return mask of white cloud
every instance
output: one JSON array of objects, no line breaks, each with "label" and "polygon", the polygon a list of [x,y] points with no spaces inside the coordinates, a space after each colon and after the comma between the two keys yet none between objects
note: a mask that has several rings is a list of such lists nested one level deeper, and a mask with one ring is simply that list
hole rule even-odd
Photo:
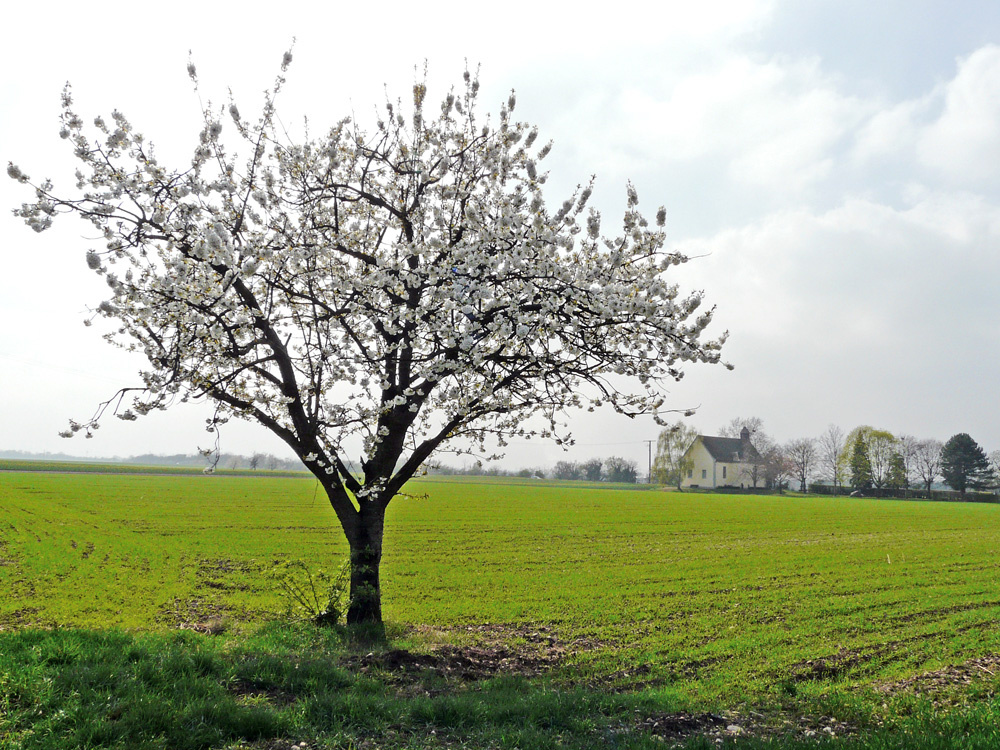
[{"label": "white cloud", "polygon": [[645,81],[590,96],[576,103],[581,109],[564,115],[564,122],[584,123],[569,134],[589,162],[629,163],[637,168],[655,158],[667,170],[673,164],[701,161],[724,163],[724,175],[739,187],[765,188],[773,195],[793,195],[824,180],[833,168],[834,153],[848,133],[871,114],[874,106],[838,91],[837,82],[825,76],[818,60],[759,60],[735,53],[705,61],[707,67],[679,78],[667,68],[655,85]]},{"label": "white cloud", "polygon": [[[535,0],[519,0],[505,5],[508,10],[514,9],[514,13],[501,15],[492,20],[506,26],[521,27],[526,16],[533,28],[547,30],[549,36],[543,46],[547,55],[551,45],[569,45],[576,49],[591,47],[596,52],[605,53],[607,45],[633,46],[637,44],[662,43],[664,39],[690,41],[738,36],[759,27],[775,10],[776,0],[704,0],[695,4],[685,0],[662,0],[656,4],[634,0],[626,0],[596,13],[556,3],[540,3]],[[456,3],[456,10],[469,7],[464,3]]]},{"label": "white cloud", "polygon": [[961,62],[956,76],[948,85],[944,94],[944,109],[939,118],[924,129],[918,143],[917,152],[923,163],[938,170],[950,180],[961,184],[990,182],[996,185],[997,167],[1000,162],[1000,46],[990,45],[978,50]]},{"label": "white cloud", "polygon": [[925,118],[928,111],[933,108],[937,94],[930,94],[920,99],[907,101],[881,109],[857,130],[853,149],[853,160],[860,165],[891,155],[906,155],[910,159],[918,139],[917,122]]},{"label": "white cloud", "polygon": [[776,213],[749,225],[681,245],[685,253],[705,256],[683,267],[677,276],[684,287],[706,288],[707,300],[718,305],[716,325],[731,331],[725,354],[738,368],[729,376],[699,374],[679,395],[709,405],[700,416],[709,426],[753,409],[783,438],[816,434],[830,421],[850,426],[865,421],[894,430],[928,434],[927,423],[938,423],[941,440],[960,428],[975,433],[990,445],[1000,442],[1000,432],[978,405],[993,402],[993,378],[983,378],[1000,347],[1000,301],[993,290],[1000,273],[1000,206],[976,195],[923,191],[910,206],[896,208],[865,199],[850,199],[829,211],[796,210]]},{"label": "white cloud", "polygon": [[[745,227],[679,245],[683,252],[704,258],[691,262],[684,272],[696,286],[704,286],[721,306],[719,321],[755,339],[783,339],[790,345],[801,338],[806,348],[916,345],[928,327],[944,330],[977,326],[979,321],[958,322],[961,312],[992,299],[993,280],[1000,275],[1000,256],[990,250],[1000,241],[1000,208],[977,196],[929,193],[908,208],[900,209],[862,199],[849,199],[836,209],[818,213],[807,210],[780,212]],[[933,298],[943,309],[933,312],[927,302]],[[925,326],[914,329],[913,320],[921,320]]]},{"label": "white cloud", "polygon": [[894,169],[930,182],[941,180],[952,187],[979,189],[998,186],[997,165],[1000,161],[1000,46],[988,45],[959,60],[955,75],[923,96],[883,108],[858,130],[852,155],[858,164],[892,164]]},{"label": "white cloud", "polygon": [[848,94],[843,81],[826,73],[821,59],[761,58],[729,48],[718,50],[678,71],[667,61],[658,72],[647,71],[642,77],[599,81],[571,100],[556,122],[560,149],[569,149],[575,162],[589,165],[600,172],[677,174],[679,169],[691,169],[716,182],[716,192],[730,202],[736,215],[748,206],[770,209],[831,204],[850,194],[868,194],[879,200],[900,201],[899,190],[911,183],[978,191],[998,184],[995,165],[1000,162],[1000,47],[987,45],[959,61],[957,72],[918,98],[896,102]]}]

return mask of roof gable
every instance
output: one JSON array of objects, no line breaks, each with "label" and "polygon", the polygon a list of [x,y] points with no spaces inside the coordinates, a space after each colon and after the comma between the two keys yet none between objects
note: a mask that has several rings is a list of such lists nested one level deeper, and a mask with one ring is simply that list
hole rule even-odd
[{"label": "roof gable", "polygon": [[762,462],[762,458],[756,449],[750,442],[735,438],[704,436],[699,436],[704,446],[715,461],[729,463],[756,462]]}]

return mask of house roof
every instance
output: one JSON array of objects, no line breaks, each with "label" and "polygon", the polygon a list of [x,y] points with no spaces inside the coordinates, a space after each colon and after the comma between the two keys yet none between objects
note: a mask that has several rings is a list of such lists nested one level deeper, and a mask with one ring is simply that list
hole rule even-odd
[{"label": "house roof", "polygon": [[705,436],[699,436],[704,446],[714,460],[727,463],[754,462],[763,462],[762,458],[754,446],[747,440],[736,438]]}]

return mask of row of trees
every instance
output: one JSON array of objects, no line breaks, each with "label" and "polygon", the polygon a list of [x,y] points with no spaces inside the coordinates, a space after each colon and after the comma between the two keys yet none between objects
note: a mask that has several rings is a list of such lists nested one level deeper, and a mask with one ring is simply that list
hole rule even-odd
[{"label": "row of trees", "polygon": [[617,456],[612,456],[604,459],[595,458],[582,462],[558,461],[550,472],[540,468],[523,468],[515,470],[508,470],[492,465],[484,465],[482,461],[460,468],[437,464],[429,468],[429,473],[445,475],[492,476],[550,478],[564,480],[623,483],[637,483],[639,479],[638,464],[634,461]]},{"label": "row of trees", "polygon": [[816,441],[805,439],[794,442],[813,445],[816,453],[815,472],[802,472],[802,486],[806,485],[810,479],[820,479],[838,488],[846,485],[859,491],[905,490],[921,486],[928,494],[939,479],[958,492],[996,488],[1000,468],[1000,451],[994,452],[990,458],[968,433],[958,433],[944,443],[935,439],[920,439],[910,435],[897,436],[888,431],[865,425],[857,427],[845,436],[838,426],[832,425]]},{"label": "row of trees", "polygon": [[989,490],[997,487],[1000,474],[1000,451],[995,451],[990,458],[968,433],[958,433],[943,444],[939,440],[929,439],[921,440],[908,435],[896,437],[887,431],[863,426],[857,428],[848,436],[841,460],[842,471],[849,477],[851,486],[858,490],[907,489],[915,485],[922,485],[929,494],[934,483],[939,477],[952,489],[959,492]]},{"label": "row of trees", "polygon": [[[763,482],[767,488],[781,489],[794,482],[804,492],[812,481],[823,481],[838,490],[847,487],[860,491],[905,490],[921,486],[929,493],[938,478],[958,492],[997,488],[1000,483],[1000,450],[989,455],[966,433],[955,434],[945,443],[932,439],[919,439],[910,435],[898,435],[863,424],[846,434],[837,425],[831,425],[817,438],[799,438],[780,444],[767,434],[759,417],[734,418],[718,432],[722,437],[737,437],[747,428],[762,463],[747,466],[749,484]],[[698,433],[694,428],[679,422],[660,433],[652,475],[653,482],[678,486],[690,465],[684,454]]]},{"label": "row of trees", "polygon": [[617,456],[612,456],[606,459],[594,458],[581,463],[561,461],[556,464],[551,475],[556,479],[569,480],[603,481],[621,483],[637,483],[639,475],[637,462]]},{"label": "row of trees", "polygon": [[253,470],[305,470],[303,464],[297,459],[282,458],[270,453],[255,452],[249,456],[223,454],[220,458],[219,466],[228,465],[227,461],[232,464],[232,468],[241,468],[245,466]]},{"label": "row of trees", "polygon": [[427,474],[449,476],[477,476],[500,477],[537,478],[546,478],[546,473],[543,469],[526,467],[514,470],[510,470],[494,465],[488,465],[479,460],[472,464],[460,467],[456,467],[445,464],[435,463],[428,465]]}]

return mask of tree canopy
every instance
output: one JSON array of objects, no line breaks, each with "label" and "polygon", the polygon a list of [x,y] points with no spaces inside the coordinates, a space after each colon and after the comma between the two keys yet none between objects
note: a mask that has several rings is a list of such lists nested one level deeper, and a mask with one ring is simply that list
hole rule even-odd
[{"label": "tree canopy", "polygon": [[463,83],[429,108],[425,83],[415,83],[409,103],[385,101],[372,131],[347,117],[319,137],[295,143],[277,123],[275,102],[285,79],[279,75],[256,122],[244,118],[234,101],[223,107],[207,106],[190,162],[173,168],[160,162],[152,145],[118,110],[88,131],[66,87],[60,131],[79,163],[76,196],[57,192],[49,180],[34,182],[12,163],[8,175],[35,188],[35,199],[15,211],[36,231],[45,231],[59,214],[77,214],[96,228],[104,244],[85,253],[88,268],[106,279],[109,297],[95,305],[91,318],[109,323],[106,339],[145,357],[141,386],[120,389],[90,420],[73,421],[65,434],[90,433],[108,413],[129,421],[182,400],[205,398],[217,406],[211,429],[234,417],[256,421],[284,440],[319,480],[351,546],[352,566],[350,622],[381,621],[378,569],[385,507],[439,448],[486,451],[491,439],[501,448],[511,436],[572,440],[560,422],[566,409],[606,405],[628,416],[651,414],[662,423],[664,382],[681,378],[686,363],[719,363],[723,336],[706,338],[713,311],[702,307],[702,293],[682,293],[667,272],[687,258],[664,250],[664,208],[651,224],[639,211],[637,191],[628,184],[620,233],[606,235],[600,213],[588,206],[592,185],[583,185],[551,211],[546,204],[542,163],[551,148],[531,125],[515,121],[513,92],[494,119],[477,116],[478,79],[466,72]]},{"label": "tree canopy", "polygon": [[939,441],[931,439],[917,441],[914,453],[914,465],[917,476],[921,479],[929,497],[935,480],[940,475],[941,461],[941,455],[943,446]]},{"label": "tree canopy", "polygon": [[835,488],[840,487],[846,472],[846,463],[844,459],[845,445],[843,432],[839,426],[830,423],[827,429],[818,439],[819,455],[821,464],[826,471],[828,478]]},{"label": "tree canopy", "polygon": [[784,448],[784,452],[791,464],[794,475],[799,481],[801,493],[807,491],[810,478],[814,472],[817,459],[817,449],[815,440],[808,438],[801,438],[790,441]]},{"label": "tree canopy", "polygon": [[993,484],[994,478],[988,459],[984,451],[968,433],[960,433],[951,437],[943,446],[940,457],[940,473],[951,488],[962,493],[969,489],[977,490],[989,488]]},{"label": "tree canopy", "polygon": [[898,451],[896,438],[888,431],[875,429],[867,425],[861,425],[850,432],[845,440],[845,447],[842,455],[846,461],[852,487],[859,490],[884,489],[890,485],[892,478],[896,476],[893,472],[894,457]]},{"label": "tree canopy", "polygon": [[684,476],[694,463],[693,458],[685,455],[698,435],[697,430],[679,420],[673,425],[663,429],[658,437],[655,457],[653,461],[651,481],[661,484],[670,484],[680,489]]}]

